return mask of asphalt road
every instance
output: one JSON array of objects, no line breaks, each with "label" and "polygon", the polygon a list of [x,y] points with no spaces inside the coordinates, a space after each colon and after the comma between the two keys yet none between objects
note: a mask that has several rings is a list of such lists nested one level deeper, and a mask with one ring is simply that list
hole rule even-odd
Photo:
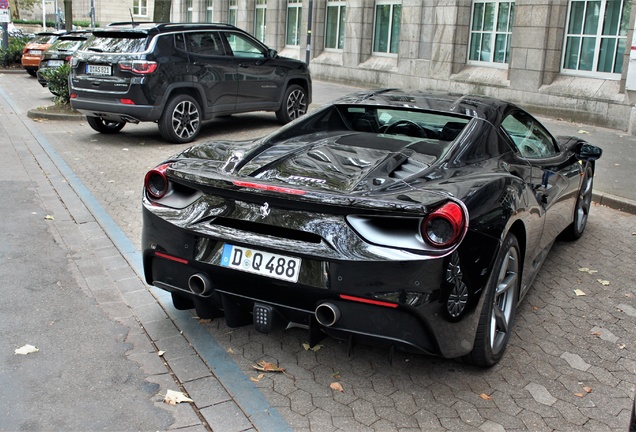
[{"label": "asphalt road", "polygon": [[[397,353],[390,365],[388,350],[358,345],[350,356],[346,345],[328,337],[317,351],[306,351],[302,345],[309,337],[300,328],[263,336],[250,328],[230,329],[220,320],[197,326],[211,335],[227,354],[226,358],[243,373],[244,380],[256,386],[292,429],[300,431],[358,430],[362,431],[461,430],[505,431],[524,430],[626,430],[636,381],[636,269],[633,263],[636,250],[636,216],[595,204],[584,237],[576,243],[557,243],[518,312],[515,330],[503,361],[489,370],[479,370],[451,360]],[[51,104],[50,94],[25,73],[0,77],[0,88],[16,103],[20,120],[33,123],[82,183],[137,249],[140,243],[140,191],[144,173],[163,159],[187,146],[163,143],[154,124],[128,125],[117,135],[99,135],[83,121],[30,120],[25,117],[28,109]],[[278,128],[274,114],[258,113],[233,116],[207,123],[198,141],[209,139],[250,139]],[[183,373],[181,383],[195,401],[209,401],[201,410],[206,418],[219,420],[215,430],[247,430],[250,424],[227,424],[220,421],[228,412],[227,400],[214,398],[202,375]],[[278,364],[287,371],[262,377],[250,367],[259,359]],[[333,381],[342,383],[343,393],[328,388]],[[608,172],[618,167],[603,165],[603,158],[598,165]],[[107,322],[100,331],[114,331]],[[590,127],[575,126],[583,131],[596,130]],[[16,185],[2,182],[2,190]],[[19,205],[22,194],[13,194]],[[219,365],[207,364],[213,372]],[[617,191],[624,186],[617,181]]]}]

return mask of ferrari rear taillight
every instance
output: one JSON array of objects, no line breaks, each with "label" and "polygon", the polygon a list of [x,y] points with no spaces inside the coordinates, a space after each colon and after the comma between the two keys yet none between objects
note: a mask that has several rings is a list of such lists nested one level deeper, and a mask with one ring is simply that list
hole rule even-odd
[{"label": "ferrari rear taillight", "polygon": [[153,198],[160,199],[166,195],[169,189],[169,182],[165,173],[170,164],[166,163],[159,166],[148,172],[145,177],[144,186],[147,193]]},{"label": "ferrari rear taillight", "polygon": [[153,73],[157,69],[158,65],[155,61],[138,60],[132,61],[121,61],[117,64],[122,71],[130,71],[137,74],[149,74]]},{"label": "ferrari rear taillight", "polygon": [[424,220],[421,227],[422,237],[430,244],[435,247],[444,248],[448,247],[460,240],[465,232],[467,224],[465,213],[463,208],[458,204],[454,202],[448,202],[428,215]]}]

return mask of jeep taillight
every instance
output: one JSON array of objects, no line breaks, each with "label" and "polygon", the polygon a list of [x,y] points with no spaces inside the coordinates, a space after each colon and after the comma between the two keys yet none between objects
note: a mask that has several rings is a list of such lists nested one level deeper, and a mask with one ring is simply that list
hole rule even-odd
[{"label": "jeep taillight", "polygon": [[119,61],[118,65],[121,71],[130,71],[134,73],[144,75],[153,73],[157,69],[158,65],[155,61],[138,60],[132,61]]}]

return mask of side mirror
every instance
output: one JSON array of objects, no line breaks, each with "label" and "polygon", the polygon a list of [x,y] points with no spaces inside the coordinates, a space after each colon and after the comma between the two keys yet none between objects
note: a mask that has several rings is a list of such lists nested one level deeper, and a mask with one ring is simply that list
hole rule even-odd
[{"label": "side mirror", "polygon": [[574,152],[577,158],[577,159],[585,161],[593,161],[597,160],[601,157],[602,153],[602,149],[596,146],[590,144],[586,142],[578,142],[574,149]]},{"label": "side mirror", "polygon": [[277,51],[273,49],[269,49],[267,55],[268,53],[268,58],[272,58],[273,59],[277,57],[278,56],[278,52]]}]

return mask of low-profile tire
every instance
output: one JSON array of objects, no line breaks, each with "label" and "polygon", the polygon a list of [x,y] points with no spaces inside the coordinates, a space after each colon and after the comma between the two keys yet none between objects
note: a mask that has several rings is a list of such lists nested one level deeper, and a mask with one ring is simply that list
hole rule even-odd
[{"label": "low-profile tire", "polygon": [[192,97],[188,95],[177,95],[170,99],[167,103],[158,124],[161,136],[167,141],[175,143],[188,143],[195,139],[201,128],[202,112],[199,103]]},{"label": "low-profile tire", "polygon": [[33,77],[37,77],[37,69],[26,69],[26,71],[29,75]]},{"label": "low-profile tire", "polygon": [[583,235],[587,222],[592,203],[593,187],[593,171],[592,167],[589,163],[584,170],[582,183],[578,193],[577,200],[573,216],[573,221],[566,229],[563,233],[563,237],[567,240],[577,240]]},{"label": "low-profile tire", "polygon": [[484,294],[485,296],[473,348],[466,358],[468,362],[480,367],[491,367],[498,363],[504,353],[512,331],[516,314],[522,264],[519,244],[514,234],[508,233],[498,253]]},{"label": "low-profile tire", "polygon": [[295,84],[287,87],[284,97],[282,105],[276,113],[277,118],[280,123],[285,124],[307,113],[308,106],[307,93],[301,86]]},{"label": "low-profile tire", "polygon": [[89,116],[87,119],[88,124],[96,131],[105,134],[113,134],[117,133],[124,127],[126,123],[122,122],[110,121],[102,119],[103,118]]}]

